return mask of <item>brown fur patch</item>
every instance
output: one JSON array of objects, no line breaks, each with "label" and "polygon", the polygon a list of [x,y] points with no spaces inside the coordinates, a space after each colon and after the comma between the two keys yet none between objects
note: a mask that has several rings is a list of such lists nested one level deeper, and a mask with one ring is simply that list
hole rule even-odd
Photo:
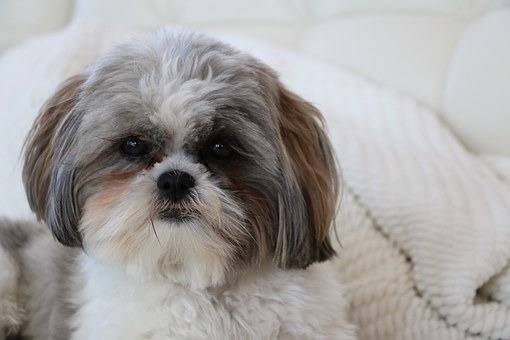
[{"label": "brown fur patch", "polygon": [[[95,233],[101,233],[104,226],[104,222],[115,216],[110,216],[111,212],[117,204],[125,199],[125,194],[129,192],[129,188],[132,183],[133,173],[124,173],[122,174],[112,174],[103,178],[100,190],[88,198],[85,204],[84,212],[81,226],[87,229],[81,231],[89,237]],[[119,257],[115,260],[127,261],[135,252],[144,236],[141,232],[143,228],[147,226],[147,223],[143,223],[135,228],[121,231],[112,235],[108,241],[111,247],[118,250],[114,253]],[[91,223],[89,219],[98,219],[100,223]],[[147,233],[152,232],[147,227]]]},{"label": "brown fur patch", "polygon": [[[324,120],[320,111],[311,104],[280,85],[279,93],[280,103],[280,131],[292,168],[295,173],[305,201],[309,219],[310,245],[310,263],[317,261],[323,261],[334,255],[334,251],[329,241],[330,229],[336,214],[339,196],[339,179],[336,169],[336,164],[331,145],[324,129]],[[280,248],[284,242],[280,236],[277,244]]]},{"label": "brown fur patch", "polygon": [[127,189],[130,181],[124,180],[117,180],[106,185],[105,185],[103,189],[97,193],[91,196],[87,201],[85,207],[87,211],[95,212],[104,211],[109,209],[122,199],[122,195]]}]

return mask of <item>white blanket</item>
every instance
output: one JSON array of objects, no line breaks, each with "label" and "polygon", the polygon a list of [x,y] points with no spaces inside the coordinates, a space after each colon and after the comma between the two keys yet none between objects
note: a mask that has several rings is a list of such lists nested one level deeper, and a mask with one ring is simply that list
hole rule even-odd
[{"label": "white blanket", "polygon": [[[226,39],[261,58],[280,72],[285,83],[319,107],[327,118],[330,132],[344,176],[344,196],[339,227],[342,246],[339,250],[338,269],[340,278],[346,282],[351,318],[359,326],[360,339],[510,339],[510,174],[496,169],[491,163],[469,154],[429,110],[404,97],[315,60],[240,39],[231,37]],[[28,211],[20,184],[18,158],[22,139],[42,102],[62,79],[79,71],[92,61],[104,48],[126,36],[122,31],[87,25],[76,24],[61,33],[28,43],[0,58],[0,122],[4,128],[0,136],[0,188],[0,214],[13,217],[26,216]]]}]

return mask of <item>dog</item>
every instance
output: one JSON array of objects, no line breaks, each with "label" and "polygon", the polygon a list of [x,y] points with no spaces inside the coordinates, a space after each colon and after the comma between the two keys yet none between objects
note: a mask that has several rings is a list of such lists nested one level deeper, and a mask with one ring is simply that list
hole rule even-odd
[{"label": "dog", "polygon": [[163,31],[151,37],[136,39],[110,49],[84,72],[65,81],[42,108],[26,140],[24,151],[23,180],[29,204],[40,222],[14,223],[3,220],[0,236],[0,261],[4,274],[0,278],[0,324],[5,336],[41,339],[355,339],[354,327],[348,321],[342,287],[329,260],[335,253],[330,236],[339,200],[340,184],[335,158],[319,110],[286,88],[271,68],[249,55],[201,34]]}]

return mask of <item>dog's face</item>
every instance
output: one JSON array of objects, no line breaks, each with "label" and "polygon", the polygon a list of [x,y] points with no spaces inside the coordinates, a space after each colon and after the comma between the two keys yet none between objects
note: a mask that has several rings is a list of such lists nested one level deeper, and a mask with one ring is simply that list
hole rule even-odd
[{"label": "dog's face", "polygon": [[44,106],[29,135],[25,147],[24,182],[31,207],[48,225],[58,240],[68,246],[83,247],[87,253],[103,261],[123,265],[131,272],[155,275],[195,286],[220,285],[239,269],[269,260],[283,268],[301,268],[334,255],[328,236],[337,203],[337,175],[330,145],[322,128],[321,115],[315,108],[284,88],[271,70],[255,59],[218,42],[196,35],[160,33],[154,40],[132,43],[114,48],[84,74],[68,79]]}]

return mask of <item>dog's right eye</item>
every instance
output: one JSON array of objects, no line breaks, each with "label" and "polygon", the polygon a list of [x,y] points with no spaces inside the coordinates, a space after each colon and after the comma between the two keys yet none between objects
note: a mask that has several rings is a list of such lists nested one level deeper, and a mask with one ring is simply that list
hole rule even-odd
[{"label": "dog's right eye", "polygon": [[152,147],[148,142],[144,141],[137,137],[128,137],[121,142],[120,147],[120,152],[124,155],[131,158],[141,158],[148,155],[152,151]]}]

